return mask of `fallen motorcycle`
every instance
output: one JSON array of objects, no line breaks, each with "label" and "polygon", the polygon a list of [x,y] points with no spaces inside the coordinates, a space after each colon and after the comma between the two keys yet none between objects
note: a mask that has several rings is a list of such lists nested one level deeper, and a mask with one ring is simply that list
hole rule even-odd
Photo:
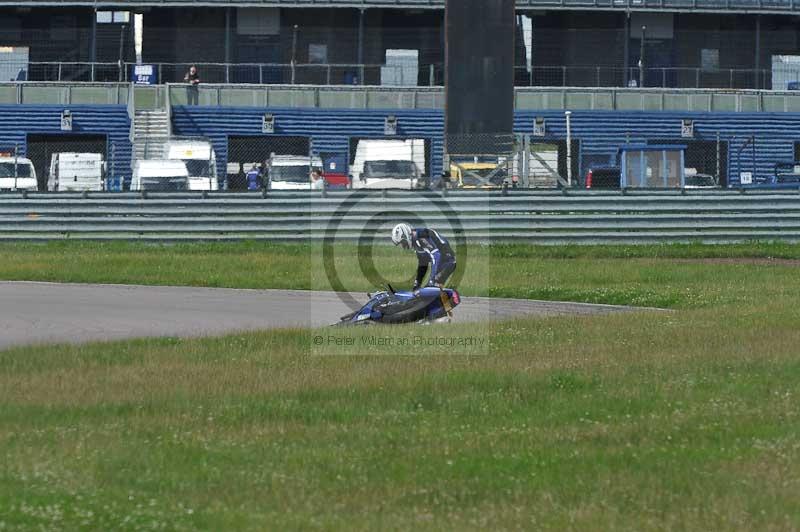
[{"label": "fallen motorcycle", "polygon": [[452,317],[452,310],[460,304],[460,297],[457,291],[449,288],[427,287],[414,291],[396,291],[389,285],[387,289],[373,294],[368,294],[369,300],[362,308],[341,318],[337,325],[363,325],[417,323],[423,324],[448,322]]}]

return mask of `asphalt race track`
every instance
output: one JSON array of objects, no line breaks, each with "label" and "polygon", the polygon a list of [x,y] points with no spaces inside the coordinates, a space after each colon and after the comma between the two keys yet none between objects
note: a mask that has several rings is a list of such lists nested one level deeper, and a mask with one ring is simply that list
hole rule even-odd
[{"label": "asphalt race track", "polygon": [[[330,325],[351,310],[336,293],[283,290],[246,290],[182,287],[66,284],[31,282],[0,282],[0,349],[29,344],[96,341],[144,337],[176,336],[183,337],[218,335],[235,331],[298,326],[302,327]],[[630,307],[508,299],[466,298],[455,311],[457,321],[480,321],[526,315],[543,316],[605,313],[638,310]],[[352,294],[357,301],[366,302],[366,294]]]}]

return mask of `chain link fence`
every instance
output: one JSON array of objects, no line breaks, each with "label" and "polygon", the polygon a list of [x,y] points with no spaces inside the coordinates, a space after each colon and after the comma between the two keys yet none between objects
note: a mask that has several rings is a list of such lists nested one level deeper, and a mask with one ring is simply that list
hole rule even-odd
[{"label": "chain link fence", "polygon": [[561,137],[546,135],[516,135],[510,143],[504,135],[487,142],[486,136],[473,136],[472,150],[465,148],[470,146],[465,137],[458,139],[458,149],[449,151],[445,157],[441,187],[453,189],[529,188],[542,189],[592,188],[597,189],[642,188],[676,188],[703,189],[724,188],[731,184],[731,175],[738,177],[741,172],[762,175],[770,171],[759,159],[760,152],[745,138],[735,141],[724,138],[717,132],[688,138],[677,136],[639,136],[629,133],[617,143],[603,143],[598,146],[597,139],[585,146],[580,136]]},{"label": "chain link fence", "polygon": [[580,152],[580,176],[577,184],[586,188],[599,189],[642,188],[668,188],[711,189],[729,186],[730,142],[717,132],[706,135],[689,137],[671,136],[653,136],[644,137],[626,133],[625,138],[613,151],[606,149],[602,152],[590,149]]},{"label": "chain link fence", "polygon": [[110,141],[105,135],[63,134],[28,134],[25,141],[0,147],[0,191],[82,192],[87,191],[208,191],[253,192],[317,190],[446,190],[674,188],[711,189],[745,186],[800,187],[800,140],[780,143],[748,133],[732,136],[705,130],[689,136],[645,136],[629,132],[617,140],[582,139],[578,134],[566,137],[527,134],[467,136],[439,138],[386,136],[346,137],[317,142],[308,136],[271,134],[255,135],[231,135],[215,140],[203,137],[168,137],[146,150],[138,150],[135,142]]},{"label": "chain link fence", "polygon": [[567,188],[575,186],[579,183],[580,160],[579,155],[579,140],[529,135],[466,135],[448,137],[446,143],[448,152],[445,158],[442,185],[447,188],[473,189],[542,188]]},{"label": "chain link fence", "polygon": [[228,190],[238,191],[251,190],[306,190],[323,186],[321,158],[313,153],[311,139],[303,136],[260,135],[258,136],[228,136],[226,168],[225,176]]},{"label": "chain link fence", "polygon": [[110,142],[102,135],[28,135],[26,142],[0,147],[0,191],[40,191],[63,192],[106,191],[122,191],[126,181],[130,179],[130,160],[124,156],[125,149],[118,149],[116,143]]}]

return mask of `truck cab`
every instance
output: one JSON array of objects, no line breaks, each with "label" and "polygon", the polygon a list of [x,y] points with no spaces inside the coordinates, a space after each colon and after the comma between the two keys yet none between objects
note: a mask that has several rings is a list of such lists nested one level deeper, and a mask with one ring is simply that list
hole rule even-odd
[{"label": "truck cab", "polygon": [[376,139],[362,139],[357,144],[355,157],[351,169],[352,189],[416,189],[421,182],[422,170],[425,166],[425,147],[423,139],[390,140]]},{"label": "truck cab", "polygon": [[172,192],[189,190],[189,175],[185,162],[177,160],[141,160],[136,163],[131,183],[131,191],[163,191]]},{"label": "truck cab", "polygon": [[219,183],[217,173],[217,164],[216,155],[210,140],[203,137],[176,137],[169,140],[166,144],[164,152],[167,160],[183,161],[188,172],[188,190],[211,191],[219,190]]},{"label": "truck cab", "polygon": [[0,157],[0,191],[7,191],[29,190],[34,191],[38,189],[37,177],[34,166],[30,159],[22,157]]},{"label": "truck cab", "polygon": [[310,190],[312,187],[310,175],[313,170],[318,170],[321,174],[323,163],[319,157],[314,157],[290,155],[276,155],[272,154],[268,163],[268,188],[272,190]]}]

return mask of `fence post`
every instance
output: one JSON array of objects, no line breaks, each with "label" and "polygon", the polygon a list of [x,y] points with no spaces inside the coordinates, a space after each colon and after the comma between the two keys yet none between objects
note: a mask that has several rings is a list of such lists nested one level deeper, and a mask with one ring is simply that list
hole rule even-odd
[{"label": "fence post", "polygon": [[[311,173],[313,169],[313,139],[309,137],[308,149],[309,165],[307,171],[309,186],[312,190],[315,186],[311,179]],[[323,190],[322,194],[325,195],[324,188],[324,171],[323,173],[323,177],[321,177],[323,180]]]},{"label": "fence post", "polygon": [[226,63],[225,68],[225,75],[226,83],[229,84],[230,82],[230,64],[228,63]]},{"label": "fence post", "polygon": [[524,178],[524,182],[523,184],[525,188],[529,188],[533,185],[531,184],[530,167],[530,155],[531,149],[530,134],[525,134],[523,138],[522,167],[522,173]]},{"label": "fence post", "polygon": [[58,64],[58,77],[57,81],[62,81],[62,64],[60,61]]},{"label": "fence post", "polygon": [[701,69],[697,68],[695,70],[695,83],[695,88],[701,88],[699,87],[700,83],[700,70]]},{"label": "fence post", "polygon": [[261,64],[259,64],[259,84],[262,84],[263,86],[263,65]]},{"label": "fence post", "polygon": [[293,27],[292,49],[291,60],[291,84],[294,85],[296,77],[296,53],[297,49],[298,29],[299,27],[296,23]]},{"label": "fence post", "polygon": [[17,189],[18,171],[18,161],[19,145],[15,143],[14,154],[14,191],[18,190]]},{"label": "fence post", "polygon": [[571,143],[572,139],[571,128],[571,111],[565,111],[566,129],[566,160],[567,182],[569,186],[572,186],[572,162]]},{"label": "fence post", "polygon": [[326,81],[326,85],[331,85],[331,67],[330,63],[327,64]]},{"label": "fence post", "polygon": [[[111,177],[109,178],[107,174],[107,182],[110,178],[112,181],[115,177],[116,172],[115,171],[115,144],[112,140],[109,166]],[[123,185],[121,177],[119,180],[119,191],[122,192],[123,190]],[[109,188],[108,186],[105,188]]]},{"label": "fence post", "polygon": [[721,179],[720,173],[721,175],[721,156],[720,133],[721,132],[717,131],[716,138],[716,175],[717,183],[718,185]]}]

